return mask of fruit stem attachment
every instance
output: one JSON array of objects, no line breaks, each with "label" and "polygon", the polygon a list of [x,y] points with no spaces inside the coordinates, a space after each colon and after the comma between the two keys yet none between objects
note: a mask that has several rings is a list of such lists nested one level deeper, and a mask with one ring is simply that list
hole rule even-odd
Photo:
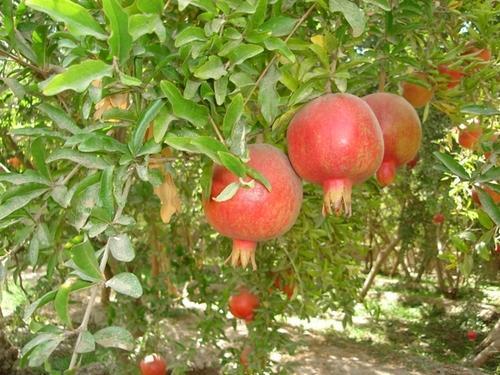
[{"label": "fruit stem attachment", "polygon": [[394,181],[396,173],[396,166],[394,162],[392,161],[383,161],[383,162],[378,170],[376,174],[377,180],[382,187],[384,187],[390,184]]},{"label": "fruit stem attachment", "polygon": [[331,214],[334,212],[338,217],[344,211],[346,216],[350,216],[352,212],[351,205],[351,201],[352,183],[347,179],[336,179],[332,180],[327,180],[323,185],[324,193],[323,216],[327,216],[327,214]]},{"label": "fruit stem attachment", "polygon": [[255,251],[257,246],[257,242],[252,241],[233,239],[233,246],[231,255],[227,258],[226,263],[230,261],[233,267],[237,267],[240,265],[245,269],[251,262],[254,272],[257,268],[255,257]]}]

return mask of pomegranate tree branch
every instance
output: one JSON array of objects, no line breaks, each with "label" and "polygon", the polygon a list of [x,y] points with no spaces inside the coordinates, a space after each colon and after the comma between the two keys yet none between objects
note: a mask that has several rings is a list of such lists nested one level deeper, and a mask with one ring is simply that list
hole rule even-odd
[{"label": "pomegranate tree branch", "polygon": [[[243,104],[246,105],[255,91],[259,84],[265,76],[278,57],[277,52],[266,66],[254,84],[250,92],[247,96]],[[285,43],[289,41],[289,40],[300,26],[307,18],[314,9],[316,4],[313,4],[304,14],[297,22],[291,31],[285,39]]]}]

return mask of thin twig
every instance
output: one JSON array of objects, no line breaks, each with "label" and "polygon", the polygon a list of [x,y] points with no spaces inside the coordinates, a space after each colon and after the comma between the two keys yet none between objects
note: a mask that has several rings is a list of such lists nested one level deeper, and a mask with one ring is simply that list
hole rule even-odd
[{"label": "thin twig", "polygon": [[217,134],[217,136],[222,143],[225,144],[225,142],[224,138],[221,133],[212,117],[210,115],[209,118],[211,124],[214,129],[215,133]]},{"label": "thin twig", "polygon": [[[266,66],[254,84],[250,92],[247,96],[243,104],[246,105],[255,91],[261,81],[267,73],[278,57],[278,54],[275,54],[271,60]],[[286,44],[300,26],[307,18],[316,6],[315,2],[304,14],[297,22],[291,31],[285,39]]]},{"label": "thin twig", "polygon": [[76,165],[64,179],[63,178],[62,185],[64,185],[77,173],[80,168],[80,165]]},{"label": "thin twig", "polygon": [[2,55],[9,58],[14,61],[20,65],[28,68],[36,72],[36,73],[44,78],[46,78],[46,76],[45,72],[36,66],[30,63],[23,60],[19,57],[10,53],[10,52],[0,49],[0,55]]}]

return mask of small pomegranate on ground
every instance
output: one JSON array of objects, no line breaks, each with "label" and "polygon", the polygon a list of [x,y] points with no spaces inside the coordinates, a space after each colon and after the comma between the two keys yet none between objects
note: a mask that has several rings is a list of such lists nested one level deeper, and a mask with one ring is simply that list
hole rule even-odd
[{"label": "small pomegranate on ground", "polygon": [[439,225],[443,224],[445,220],[445,217],[442,213],[438,212],[440,213],[436,213],[433,217],[433,222],[435,225]]},{"label": "small pomegranate on ground", "polygon": [[420,147],[422,132],[420,121],[417,113],[410,103],[400,96],[395,94],[379,92],[363,97],[375,114],[382,130],[384,142],[384,151],[383,162],[377,172],[377,180],[381,186],[385,186],[393,182],[395,178],[397,168],[404,165],[412,160],[417,154]]},{"label": "small pomegranate on ground", "polygon": [[207,220],[215,230],[227,237],[233,239],[233,249],[230,257],[232,265],[236,267],[239,263],[244,269],[250,262],[256,270],[255,253],[257,242],[269,240],[280,236],[287,232],[294,224],[298,216],[302,202],[302,182],[295,173],[286,155],[276,147],[266,144],[253,144],[248,147],[250,159],[248,165],[258,171],[268,179],[271,185],[271,191],[256,181],[252,188],[241,187],[230,200],[219,202],[214,200],[228,185],[238,181],[238,177],[222,166],[215,166],[212,178],[211,198],[204,202],[204,209]]},{"label": "small pomegranate on ground", "polygon": [[245,288],[241,288],[238,294],[231,296],[229,303],[229,308],[232,315],[247,322],[249,322],[253,320],[256,310],[260,306],[260,301],[258,297],[254,294],[249,291]]},{"label": "small pomegranate on ground", "polygon": [[475,341],[477,338],[477,332],[473,331],[474,330],[469,330],[467,333],[467,339],[470,341]]},{"label": "small pomegranate on ground", "polygon": [[458,140],[460,145],[465,148],[473,150],[476,146],[482,134],[482,128],[479,126],[471,126],[467,128],[460,131]]},{"label": "small pomegranate on ground", "polygon": [[[401,86],[402,88],[402,94],[405,99],[416,108],[420,108],[425,106],[432,99],[433,93],[432,89],[423,86],[416,83],[408,82],[403,82]],[[427,74],[418,72],[420,73],[415,73],[415,77],[427,82]]]},{"label": "small pomegranate on ground", "polygon": [[449,66],[443,64],[438,66],[438,70],[441,75],[446,76],[447,82],[447,88],[450,89],[454,88],[458,85],[459,85],[461,80],[464,76],[464,73],[460,70],[452,69],[448,67]]},{"label": "small pomegranate on ground", "polygon": [[152,354],[145,357],[140,363],[140,369],[142,375],[166,375],[167,364],[165,360],[160,356],[156,354]]},{"label": "small pomegranate on ground", "polygon": [[348,94],[328,94],[313,100],[300,109],[293,118],[287,131],[288,151],[293,166],[299,175],[307,181],[322,185],[324,192],[323,215],[334,212],[339,215],[343,210],[347,215],[351,215],[351,194],[352,186],[363,182],[375,173],[381,162],[384,150],[382,135],[377,119],[366,103],[358,97]]}]

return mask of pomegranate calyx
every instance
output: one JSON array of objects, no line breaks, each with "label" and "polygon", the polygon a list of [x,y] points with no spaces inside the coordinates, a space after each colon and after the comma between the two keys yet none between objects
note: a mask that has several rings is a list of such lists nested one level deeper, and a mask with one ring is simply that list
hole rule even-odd
[{"label": "pomegranate calyx", "polygon": [[251,241],[233,239],[233,246],[231,255],[227,258],[226,263],[230,261],[231,265],[236,268],[240,265],[245,269],[251,262],[253,271],[257,269],[255,257],[255,251],[258,243]]},{"label": "pomegranate calyx", "polygon": [[335,179],[326,181],[323,185],[324,193],[323,216],[334,213],[338,216],[344,211],[346,216],[350,217],[352,212],[351,205],[351,199],[352,183],[346,179]]}]

